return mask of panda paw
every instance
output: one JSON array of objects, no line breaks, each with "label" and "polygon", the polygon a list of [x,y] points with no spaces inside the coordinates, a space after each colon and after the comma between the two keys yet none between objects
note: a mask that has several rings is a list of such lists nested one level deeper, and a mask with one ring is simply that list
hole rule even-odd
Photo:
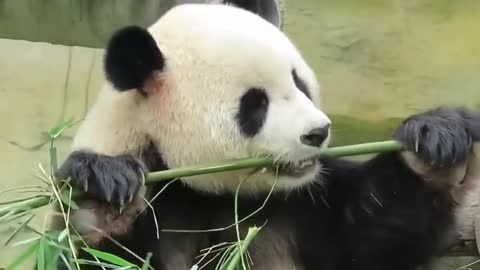
[{"label": "panda paw", "polygon": [[112,157],[83,151],[75,151],[70,155],[56,174],[57,178],[63,180],[70,178],[70,182],[73,187],[85,191],[88,195],[97,199],[121,206],[132,201],[134,195],[138,192],[144,181],[147,170],[146,166],[140,161],[132,156],[128,155]]},{"label": "panda paw", "polygon": [[453,168],[457,169],[461,167],[465,169],[466,163],[470,158],[473,151],[473,145],[480,140],[480,114],[461,108],[451,108],[442,107],[412,116],[404,121],[395,132],[394,137],[404,145],[407,151],[404,157],[409,165],[418,173],[435,177],[437,176],[436,172],[442,172],[448,174],[448,170]]}]

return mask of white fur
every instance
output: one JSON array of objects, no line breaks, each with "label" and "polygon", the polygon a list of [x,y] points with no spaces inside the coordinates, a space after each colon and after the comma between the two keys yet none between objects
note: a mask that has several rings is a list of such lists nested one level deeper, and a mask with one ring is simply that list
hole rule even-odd
[{"label": "white fur", "polygon": [[[277,159],[288,161],[301,160],[318,154],[320,149],[303,145],[299,140],[301,135],[316,127],[320,127],[331,122],[319,108],[319,86],[312,71],[291,42],[280,30],[257,15],[232,6],[216,5],[187,4],[174,7],[148,29],[166,58],[166,70],[156,76],[146,89],[150,96],[144,101],[136,90],[119,93],[108,84],[103,88],[98,100],[82,125],[74,142],[74,150],[87,148],[99,153],[114,155],[127,152],[134,153],[145,141],[147,136],[155,141],[170,168],[216,162],[265,154],[270,154]],[[250,87],[261,87],[266,90],[270,100],[268,114],[264,125],[259,134],[252,138],[245,138],[235,120],[241,97]],[[193,176],[183,180],[192,187],[211,192],[234,191],[238,183],[248,174],[246,170],[212,175]],[[275,177],[272,173],[264,173],[256,176],[245,184],[243,191],[252,192],[270,189]],[[282,190],[294,188],[314,180],[315,172],[300,178],[281,177],[278,186]],[[295,86],[291,73],[293,67],[308,87],[316,106]]]},{"label": "white fur", "polygon": [[135,154],[139,150],[139,146],[144,145],[146,141],[145,133],[140,124],[139,103],[141,99],[135,91],[129,91],[122,93],[112,89],[111,84],[107,83],[103,86],[96,101],[83,121],[76,134],[72,146],[73,150],[82,149],[87,149],[94,152],[112,156],[127,153]]}]

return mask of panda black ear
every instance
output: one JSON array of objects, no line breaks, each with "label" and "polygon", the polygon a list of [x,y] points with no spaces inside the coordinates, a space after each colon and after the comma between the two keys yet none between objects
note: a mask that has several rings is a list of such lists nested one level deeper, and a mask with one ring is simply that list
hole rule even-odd
[{"label": "panda black ear", "polygon": [[282,4],[284,0],[222,0],[224,4],[232,4],[236,6],[250,11],[257,14],[277,27],[282,29],[283,23],[283,18],[282,16],[283,6]]},{"label": "panda black ear", "polygon": [[107,79],[112,83],[114,87],[120,91],[135,89],[141,89],[146,81],[153,71],[162,70],[165,65],[165,59],[151,34],[144,28],[137,26],[128,26],[114,33],[107,45],[104,66]]}]

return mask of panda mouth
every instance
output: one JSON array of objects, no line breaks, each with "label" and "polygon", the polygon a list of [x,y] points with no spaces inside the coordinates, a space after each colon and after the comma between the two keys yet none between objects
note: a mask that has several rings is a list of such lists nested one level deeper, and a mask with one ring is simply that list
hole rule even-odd
[{"label": "panda mouth", "polygon": [[316,168],[319,163],[319,160],[315,158],[311,158],[293,162],[280,162],[276,164],[273,169],[274,174],[281,176],[299,177],[303,176],[312,171]]}]

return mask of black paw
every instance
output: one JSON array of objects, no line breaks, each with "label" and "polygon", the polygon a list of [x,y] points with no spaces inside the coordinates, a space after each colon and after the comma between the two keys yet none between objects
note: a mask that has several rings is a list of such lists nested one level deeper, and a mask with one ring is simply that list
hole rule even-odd
[{"label": "black paw", "polygon": [[143,183],[143,180],[146,175],[147,169],[140,161],[132,156],[128,155],[112,157],[81,151],[76,151],[71,154],[59,170],[56,175],[60,180],[65,180],[69,177],[73,187],[84,191],[89,195],[97,199],[103,200],[118,205],[122,205],[131,201],[134,195],[139,189]]},{"label": "black paw", "polygon": [[480,140],[480,115],[474,113],[465,109],[442,108],[444,107],[433,110],[412,116],[405,120],[396,131],[394,137],[404,145],[409,150],[413,152],[425,163],[433,167],[448,167],[458,162],[465,161],[468,157],[473,142]]}]

